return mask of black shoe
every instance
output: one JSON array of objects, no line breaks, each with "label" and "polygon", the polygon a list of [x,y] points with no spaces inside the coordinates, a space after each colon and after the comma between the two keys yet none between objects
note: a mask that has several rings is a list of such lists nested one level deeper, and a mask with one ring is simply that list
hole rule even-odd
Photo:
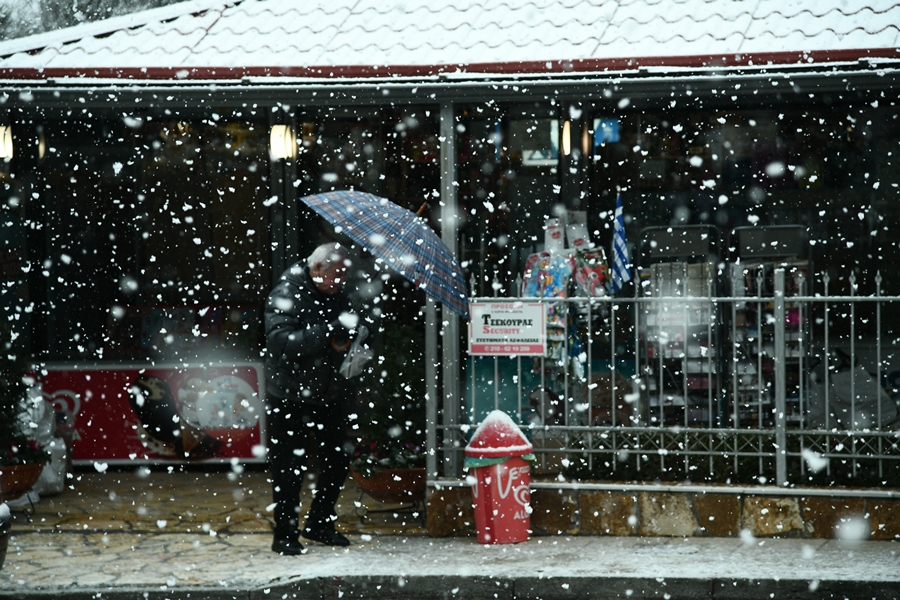
[{"label": "black shoe", "polygon": [[326,545],[344,547],[349,546],[351,542],[345,536],[333,529],[323,529],[319,530],[303,529],[302,536],[307,539],[315,541]]},{"label": "black shoe", "polygon": [[288,539],[276,539],[272,545],[272,550],[281,555],[301,555],[307,553],[303,546],[299,541]]}]

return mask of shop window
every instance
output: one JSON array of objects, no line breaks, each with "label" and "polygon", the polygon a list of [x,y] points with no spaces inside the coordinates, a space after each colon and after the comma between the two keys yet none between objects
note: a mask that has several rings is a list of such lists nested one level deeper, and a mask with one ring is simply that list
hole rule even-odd
[{"label": "shop window", "polygon": [[[380,196],[414,212],[420,212],[435,230],[440,230],[440,150],[438,112],[436,107],[418,106],[393,109],[337,108],[299,116],[302,123],[302,149],[298,161],[298,196],[343,189],[360,190]],[[411,325],[425,300],[424,293],[391,269],[375,268],[373,256],[362,251],[355,275],[360,278],[358,285],[363,310],[377,316]],[[310,210],[304,209],[298,226],[306,233],[301,241],[300,255],[305,256],[318,244],[328,240],[337,240],[352,246],[353,241],[336,234],[333,227]]]},{"label": "shop window", "polygon": [[46,208],[48,246],[46,288],[46,322],[37,335],[45,338],[46,358],[64,361],[89,357],[96,360],[193,359],[216,356],[259,357],[260,309],[269,284],[268,255],[270,246],[267,210],[267,126],[234,117],[213,119],[137,118],[99,120],[73,119],[48,126],[50,151],[42,167],[47,191],[41,198]]},{"label": "shop window", "polygon": [[439,158],[440,148],[436,110],[427,108],[383,111],[349,110],[335,110],[302,117],[302,149],[299,159],[300,195],[342,189],[356,189],[383,196],[400,205],[417,210],[425,200],[434,203],[440,188]]},{"label": "shop window", "polygon": [[739,227],[759,225],[797,225],[809,227],[816,270],[832,272],[831,292],[849,293],[849,272],[857,271],[858,293],[874,293],[875,273],[882,271],[882,292],[899,289],[887,273],[895,271],[898,249],[892,238],[892,224],[898,222],[896,203],[889,199],[900,178],[896,158],[900,149],[900,130],[895,109],[864,104],[824,108],[799,106],[740,110],[645,110],[640,113],[597,111],[591,117],[596,132],[602,119],[618,119],[619,141],[596,142],[590,177],[588,220],[601,237],[595,241],[610,249],[612,230],[609,224],[617,188],[622,190],[630,236],[647,227],[708,224],[728,233]]},{"label": "shop window", "polygon": [[510,120],[509,125],[509,151],[513,160],[519,159],[523,167],[555,166],[559,163],[560,149],[560,125],[558,119],[531,119],[527,120]]},{"label": "shop window", "polygon": [[[618,118],[595,118],[593,124],[593,137],[592,135],[594,149],[601,148],[609,143],[618,143],[620,140],[620,124]],[[594,160],[598,160],[599,156],[595,152],[593,156]]]},{"label": "shop window", "polygon": [[9,161],[0,160],[0,335],[2,340],[16,340],[15,347],[27,351],[28,347],[26,334],[33,313],[25,304],[28,299],[27,273],[29,272],[26,240],[28,233],[27,219],[23,218],[23,209],[19,187],[9,173]]},{"label": "shop window", "polygon": [[560,209],[560,181],[561,121],[553,117],[554,107],[500,107],[489,104],[463,107],[457,115],[457,179],[459,183],[460,227],[460,255],[473,287],[471,294],[481,296],[506,295],[513,293],[517,279],[523,272],[527,257],[543,244],[543,227],[546,219]]},{"label": "shop window", "polygon": [[316,176],[316,180],[310,183],[319,191],[328,191],[338,189],[358,189],[383,195],[383,180],[380,176],[384,170],[384,145],[377,123],[373,120],[354,118],[346,119],[337,118],[324,120],[316,137],[316,144],[305,163]]}]

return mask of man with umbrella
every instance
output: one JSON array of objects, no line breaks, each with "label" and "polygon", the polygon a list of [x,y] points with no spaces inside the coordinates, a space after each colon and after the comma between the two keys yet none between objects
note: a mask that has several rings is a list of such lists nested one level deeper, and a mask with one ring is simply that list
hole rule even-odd
[{"label": "man with umbrella", "polygon": [[297,263],[284,272],[268,298],[265,309],[265,325],[267,349],[266,374],[271,445],[269,449],[275,511],[273,551],[286,555],[302,554],[305,550],[299,540],[299,501],[309,452],[315,451],[320,467],[314,496],[302,533],[303,537],[332,546],[347,546],[350,540],[335,530],[335,506],[348,471],[347,409],[351,392],[350,381],[337,375],[356,325],[356,316],[351,313],[349,299],[342,290],[350,261],[347,249],[336,243],[327,243],[316,248],[306,261]]},{"label": "man with umbrella", "polygon": [[[331,545],[345,546],[350,542],[334,529],[334,506],[349,468],[349,450],[344,454],[346,423],[344,408],[350,395],[348,380],[337,375],[356,326],[356,317],[349,313],[349,303],[341,291],[348,264],[348,252],[337,243],[317,247],[304,266],[298,263],[286,271],[268,299],[265,311],[267,346],[266,374],[270,406],[271,460],[275,505],[274,551],[284,554],[300,554],[298,497],[302,487],[302,474],[311,431],[315,432],[320,469],[316,491],[303,532],[303,537]],[[341,190],[302,197],[302,201],[334,226],[336,231],[346,236],[459,315],[468,319],[468,305],[463,270],[451,251],[420,216],[385,199],[362,191]]]}]

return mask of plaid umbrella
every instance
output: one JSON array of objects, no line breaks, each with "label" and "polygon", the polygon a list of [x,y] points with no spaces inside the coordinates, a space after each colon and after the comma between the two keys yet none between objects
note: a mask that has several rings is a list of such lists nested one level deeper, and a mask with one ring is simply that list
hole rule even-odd
[{"label": "plaid umbrella", "polygon": [[337,231],[344,234],[389,265],[428,294],[465,318],[469,318],[465,279],[459,263],[444,243],[418,215],[385,199],[368,193],[356,191],[336,191],[301,197],[303,202],[334,225]]}]

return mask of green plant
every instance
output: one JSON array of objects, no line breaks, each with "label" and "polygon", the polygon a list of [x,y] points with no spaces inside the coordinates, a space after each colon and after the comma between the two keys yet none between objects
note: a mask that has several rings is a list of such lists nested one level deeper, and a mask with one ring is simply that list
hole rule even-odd
[{"label": "green plant", "polygon": [[391,324],[385,327],[380,351],[362,382],[362,407],[356,445],[350,467],[366,478],[390,468],[424,467],[425,453],[425,375],[423,349],[423,332],[415,326]]},{"label": "green plant", "polygon": [[0,467],[30,464],[47,462],[50,458],[49,453],[36,441],[21,436],[0,443]]}]

